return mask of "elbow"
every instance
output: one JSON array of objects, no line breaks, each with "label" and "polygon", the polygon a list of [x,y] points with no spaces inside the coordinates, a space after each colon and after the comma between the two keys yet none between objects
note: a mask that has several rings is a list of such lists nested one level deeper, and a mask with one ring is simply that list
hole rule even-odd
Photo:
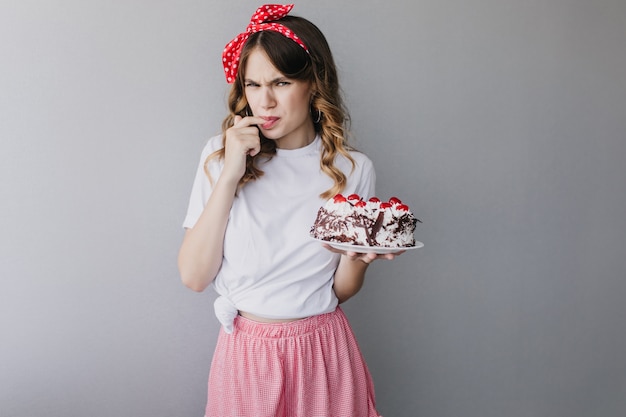
[{"label": "elbow", "polygon": [[346,302],[346,301],[352,297],[348,296],[337,296],[338,302],[338,304],[342,304]]},{"label": "elbow", "polygon": [[345,302],[351,298],[359,292],[363,285],[363,275],[360,278],[352,280],[347,281],[338,281],[336,277],[333,287],[334,292],[340,304]]},{"label": "elbow", "polygon": [[199,293],[204,291],[208,286],[208,284],[200,283],[198,281],[186,279],[185,278],[181,276],[181,279],[184,285],[188,288],[194,291]]},{"label": "elbow", "polygon": [[358,291],[358,289],[353,289],[350,291],[342,291],[337,288],[333,288],[339,304],[342,304],[354,296]]},{"label": "elbow", "polygon": [[187,269],[179,267],[179,272],[181,280],[184,286],[196,292],[203,292],[210,284],[212,280],[208,279],[200,274],[196,272],[192,271],[188,271]]},{"label": "elbow", "polygon": [[202,292],[209,286],[216,274],[216,273],[211,274],[210,270],[203,266],[193,262],[189,262],[181,253],[178,259],[178,269],[181,280],[184,286],[196,292]]}]

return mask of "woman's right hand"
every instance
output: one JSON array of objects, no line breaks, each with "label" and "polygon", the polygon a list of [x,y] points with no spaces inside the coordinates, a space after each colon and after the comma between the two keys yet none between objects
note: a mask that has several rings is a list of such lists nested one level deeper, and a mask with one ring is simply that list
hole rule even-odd
[{"label": "woman's right hand", "polygon": [[235,115],[233,126],[226,130],[224,166],[221,176],[238,183],[245,173],[247,155],[254,156],[260,152],[260,137],[257,125],[265,122],[263,118],[251,116],[243,117]]}]

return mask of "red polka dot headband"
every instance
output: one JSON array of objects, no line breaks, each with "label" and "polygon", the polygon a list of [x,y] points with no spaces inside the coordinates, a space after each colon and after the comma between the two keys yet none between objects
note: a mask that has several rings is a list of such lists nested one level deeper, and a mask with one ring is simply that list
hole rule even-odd
[{"label": "red polka dot headband", "polygon": [[294,41],[308,52],[306,45],[287,27],[275,22],[277,20],[287,15],[295,5],[291,4],[285,5],[268,4],[257,9],[246,29],[246,31],[238,35],[230,42],[226,46],[223,52],[222,57],[226,78],[228,83],[234,83],[239,65],[239,60],[242,49],[245,43],[252,34],[261,31],[269,30],[277,32]]}]

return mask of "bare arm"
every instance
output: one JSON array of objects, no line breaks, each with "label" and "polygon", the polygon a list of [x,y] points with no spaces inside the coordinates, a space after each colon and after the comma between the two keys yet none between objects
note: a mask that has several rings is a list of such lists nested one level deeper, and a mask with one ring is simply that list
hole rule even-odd
[{"label": "bare arm", "polygon": [[366,254],[362,253],[349,252],[336,250],[327,245],[323,245],[328,249],[334,252],[343,254],[335,274],[333,288],[340,303],[343,303],[356,294],[362,287],[367,269],[370,263],[377,259],[386,259],[391,260],[405,251],[381,255],[370,253]]},{"label": "bare arm", "polygon": [[195,291],[203,291],[213,280],[220,268],[223,254],[223,242],[230,209],[234,198],[237,182],[233,184],[220,178],[217,182],[213,191],[200,217],[192,229],[186,229],[178,258],[178,265],[182,281],[188,287]]},{"label": "bare arm", "polygon": [[223,170],[215,185],[200,217],[193,228],[186,230],[178,257],[178,265],[181,278],[184,284],[195,291],[202,291],[208,287],[218,273],[222,263],[224,238],[230,212],[239,181],[245,172],[246,155],[256,156],[260,149],[260,142],[258,130],[255,124],[264,123],[263,119],[252,117],[242,118],[236,115],[233,127],[226,131],[226,144]]}]

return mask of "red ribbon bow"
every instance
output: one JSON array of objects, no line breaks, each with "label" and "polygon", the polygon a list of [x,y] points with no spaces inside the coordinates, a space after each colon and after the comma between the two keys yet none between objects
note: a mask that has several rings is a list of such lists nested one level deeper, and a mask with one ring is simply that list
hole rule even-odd
[{"label": "red ribbon bow", "polygon": [[245,32],[238,35],[230,42],[226,46],[223,52],[222,57],[225,74],[228,83],[234,83],[239,65],[239,58],[243,47],[250,35],[256,32],[267,30],[275,31],[294,41],[308,52],[308,49],[295,33],[285,26],[275,22],[277,20],[287,15],[295,5],[291,4],[285,5],[268,4],[258,8],[247,27]]}]

